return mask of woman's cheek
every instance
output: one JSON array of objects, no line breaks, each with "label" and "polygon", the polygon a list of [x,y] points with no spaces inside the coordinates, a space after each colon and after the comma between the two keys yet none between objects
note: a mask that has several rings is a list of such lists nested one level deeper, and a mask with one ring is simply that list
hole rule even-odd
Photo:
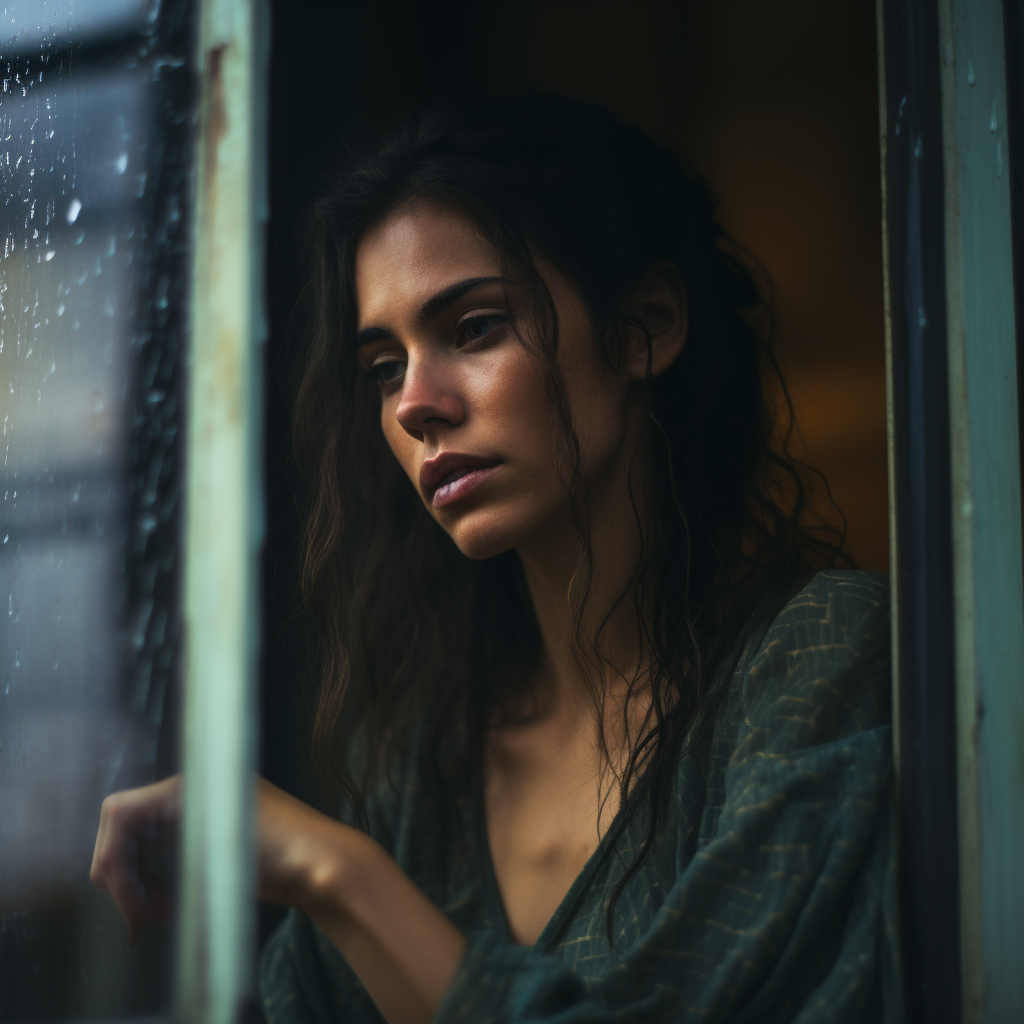
[{"label": "woman's cheek", "polygon": [[417,449],[422,444],[407,433],[398,422],[395,413],[398,398],[390,396],[383,402],[381,420],[382,430],[389,448],[403,470],[418,490],[418,472]]},{"label": "woman's cheek", "polygon": [[497,357],[490,366],[485,367],[476,384],[477,399],[475,405],[501,436],[493,438],[493,443],[514,453],[521,452],[530,439],[549,436],[554,419],[543,376],[543,372],[519,342],[498,349]]}]

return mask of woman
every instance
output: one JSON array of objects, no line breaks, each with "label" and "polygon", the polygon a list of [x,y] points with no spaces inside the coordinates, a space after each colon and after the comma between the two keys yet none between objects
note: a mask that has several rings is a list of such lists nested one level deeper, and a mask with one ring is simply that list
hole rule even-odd
[{"label": "woman", "polygon": [[[312,342],[296,406],[296,449],[311,486],[305,542],[305,595],[321,626],[325,658],[314,739],[342,821],[259,784],[260,897],[295,907],[265,951],[260,982],[269,1021],[405,1022],[872,1021],[902,1017],[893,922],[887,584],[882,576],[832,568],[840,548],[808,528],[799,474],[773,443],[769,387],[775,369],[759,328],[757,288],[714,220],[710,195],[653,142],[594,106],[538,95],[439,108],[398,130],[352,168],[315,211]],[[176,821],[177,779],[106,800],[92,877],[115,896],[131,932],[166,909],[166,894],[124,851],[154,818]]]}]

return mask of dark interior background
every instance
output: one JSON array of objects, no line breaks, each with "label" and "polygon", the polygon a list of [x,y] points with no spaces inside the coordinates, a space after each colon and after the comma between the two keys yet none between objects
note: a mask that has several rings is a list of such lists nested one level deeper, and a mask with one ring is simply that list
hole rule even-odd
[{"label": "dark interior background", "polygon": [[[302,241],[295,224],[336,164],[341,148],[408,105],[440,92],[540,88],[602,102],[657,138],[696,167],[719,193],[723,224],[765,265],[772,279],[778,324],[777,351],[796,406],[799,456],[824,473],[848,523],[849,550],[861,567],[886,571],[888,564],[885,387],[874,0],[713,0],[619,0],[531,0],[503,5],[468,2],[275,2],[273,6],[270,99],[269,353],[267,380],[267,473],[269,512],[266,572],[263,769],[270,778],[301,796],[314,796],[307,752],[312,689],[305,626],[295,611],[297,516],[288,467],[287,381],[294,367],[287,323],[301,284],[296,273]],[[264,911],[264,932],[276,919],[276,911]]]}]

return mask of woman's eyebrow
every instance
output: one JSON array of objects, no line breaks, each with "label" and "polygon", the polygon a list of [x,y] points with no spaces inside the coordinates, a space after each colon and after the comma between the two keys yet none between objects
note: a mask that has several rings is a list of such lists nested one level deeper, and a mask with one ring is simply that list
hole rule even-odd
[{"label": "woman's eyebrow", "polygon": [[[421,324],[425,324],[438,315],[451,304],[470,291],[481,286],[494,283],[511,284],[510,280],[500,276],[485,276],[465,279],[448,286],[424,302],[417,315],[417,319]],[[355,344],[357,348],[379,340],[388,340],[393,338],[393,333],[382,327],[369,326],[358,331],[355,338]]]},{"label": "woman's eyebrow", "polygon": [[497,283],[512,284],[508,279],[498,276],[468,278],[444,289],[425,301],[421,307],[417,318],[421,324],[425,324],[442,312],[445,308],[468,292],[483,285]]},{"label": "woman's eyebrow", "polygon": [[391,332],[383,328],[371,326],[358,331],[355,338],[355,347],[359,348],[372,342],[380,340],[391,339],[393,336]]}]

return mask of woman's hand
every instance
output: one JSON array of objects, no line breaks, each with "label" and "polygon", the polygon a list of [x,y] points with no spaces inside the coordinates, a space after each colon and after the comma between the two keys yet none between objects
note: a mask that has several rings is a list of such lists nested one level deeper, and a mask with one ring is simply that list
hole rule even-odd
[{"label": "woman's hand", "polygon": [[[343,953],[390,1024],[425,1024],[431,1020],[461,961],[466,939],[412,882],[385,851],[369,837],[316,811],[263,779],[257,779],[257,845],[258,895],[263,900],[295,906],[310,917]],[[126,922],[130,942],[136,941],[147,920],[166,921],[172,912],[170,891],[150,865],[151,860],[176,846],[181,808],[181,775],[148,786],[113,794],[104,800],[90,877],[94,884],[112,896]]]},{"label": "woman's hand", "polygon": [[153,859],[176,848],[181,802],[181,776],[175,776],[151,785],[112,794],[103,801],[90,878],[94,885],[111,895],[126,924],[129,942],[135,944],[146,921],[164,922],[170,919],[173,909],[170,888],[150,866]]},{"label": "woman's hand", "polygon": [[[152,860],[176,848],[181,810],[182,777],[177,775],[151,785],[112,794],[103,801],[90,877],[94,885],[110,894],[126,922],[130,942],[136,942],[146,921],[166,922],[173,911],[170,888],[151,866]],[[292,905],[311,913],[317,909],[317,899],[326,882],[340,874],[347,847],[367,842],[365,837],[322,814],[263,779],[257,777],[258,895],[264,901]]]}]

